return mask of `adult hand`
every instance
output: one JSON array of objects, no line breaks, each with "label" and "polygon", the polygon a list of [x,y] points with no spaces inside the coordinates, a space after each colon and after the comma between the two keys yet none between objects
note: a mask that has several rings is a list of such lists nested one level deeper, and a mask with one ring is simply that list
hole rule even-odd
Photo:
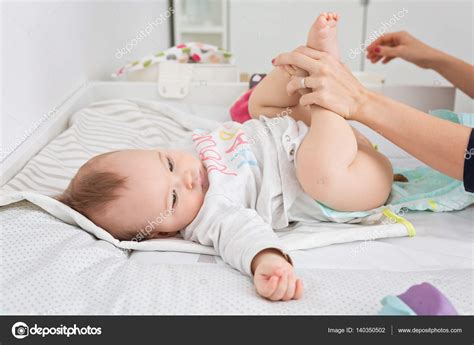
[{"label": "adult hand", "polygon": [[367,57],[372,63],[376,63],[381,60],[383,64],[385,64],[398,57],[410,62],[422,68],[430,68],[438,53],[437,50],[425,44],[412,36],[408,32],[402,31],[400,32],[388,33],[381,36],[373,42],[367,47]]},{"label": "adult hand", "polygon": [[[300,105],[310,105],[315,104],[330,110],[347,119],[355,119],[360,111],[368,96],[369,92],[362,85],[352,74],[348,67],[327,53],[302,46],[292,52],[279,54],[274,60],[273,64],[276,66],[291,65],[298,67],[308,72],[309,76],[304,78],[304,85],[313,91],[300,97]],[[291,94],[298,90],[303,88],[302,81],[302,77],[292,77],[287,86],[288,93]]]}]

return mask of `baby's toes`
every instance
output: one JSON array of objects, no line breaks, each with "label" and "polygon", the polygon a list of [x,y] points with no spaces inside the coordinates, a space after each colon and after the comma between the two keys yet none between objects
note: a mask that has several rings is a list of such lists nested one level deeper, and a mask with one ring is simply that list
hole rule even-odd
[{"label": "baby's toes", "polygon": [[337,22],[337,14],[335,12],[331,12],[328,14],[328,18],[329,18],[327,22],[328,24],[328,26],[332,27],[336,26]]},{"label": "baby's toes", "polygon": [[[328,25],[328,16],[326,12],[320,14],[313,26],[313,30],[311,31],[315,32],[320,32],[319,31],[327,29]],[[315,31],[314,30],[315,28],[317,30]]]},{"label": "baby's toes", "polygon": [[326,12],[322,12],[317,19],[315,24],[317,29],[322,29],[326,27],[329,19],[328,20],[328,15]]},{"label": "baby's toes", "polygon": [[337,21],[339,18],[338,14],[335,12],[331,12],[330,15],[331,15],[331,19],[335,21]]}]

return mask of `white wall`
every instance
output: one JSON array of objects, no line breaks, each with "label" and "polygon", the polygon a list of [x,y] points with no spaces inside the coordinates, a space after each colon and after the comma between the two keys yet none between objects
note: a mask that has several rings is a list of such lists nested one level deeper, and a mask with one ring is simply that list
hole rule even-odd
[{"label": "white wall", "polygon": [[168,0],[119,2],[108,1],[1,2],[1,109],[0,136],[1,148],[7,151],[30,130],[33,123],[40,121],[71,93],[87,80],[109,80],[111,73],[126,62],[169,47],[169,23],[165,22],[155,28],[132,48],[131,52],[119,59],[116,56],[117,49],[122,48],[145,29],[148,23],[155,20],[168,9]]},{"label": "white wall", "polygon": [[363,7],[360,0],[296,0],[292,1],[284,0],[230,0],[230,7],[230,49],[233,53],[241,71],[249,73],[268,72],[271,68],[271,59],[281,52],[292,50],[300,45],[305,45],[309,29],[320,12],[337,11],[341,17],[338,34],[340,45],[341,59],[353,69],[358,70],[360,66],[360,57],[350,58],[350,49],[357,47],[362,38],[363,24]]}]

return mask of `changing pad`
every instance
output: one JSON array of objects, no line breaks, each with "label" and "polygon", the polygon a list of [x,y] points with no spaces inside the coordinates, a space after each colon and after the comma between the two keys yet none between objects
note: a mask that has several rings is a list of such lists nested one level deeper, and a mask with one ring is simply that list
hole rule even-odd
[{"label": "changing pad", "polygon": [[[417,236],[411,239],[396,237],[372,241],[376,232],[366,232],[368,240],[327,246],[338,241],[346,242],[354,230],[360,236],[365,229],[356,225],[323,223],[298,228],[307,232],[306,237],[292,231],[279,233],[287,245],[294,248],[322,248],[290,251],[297,274],[305,283],[305,297],[300,301],[284,302],[270,302],[259,297],[249,279],[227,265],[217,256],[205,255],[214,249],[178,239],[140,242],[136,251],[120,250],[129,243],[101,237],[109,235],[100,228],[82,231],[73,218],[79,215],[70,210],[66,212],[70,225],[29,202],[22,201],[0,208],[1,237],[0,248],[3,259],[0,266],[1,273],[0,313],[22,315],[30,314],[57,315],[75,314],[94,315],[114,314],[165,315],[188,314],[236,315],[261,314],[309,315],[320,314],[378,314],[381,299],[388,294],[398,294],[412,285],[425,281],[430,282],[448,296],[460,314],[473,315],[472,229],[474,206],[459,212],[442,213],[422,212],[409,213],[408,217],[417,228]],[[70,128],[45,147],[5,188],[8,198],[2,197],[4,202],[27,198],[45,200],[45,209],[63,206],[44,195],[53,195],[61,192],[80,165],[92,155],[118,148],[163,146],[160,141],[142,144],[133,136],[154,135],[166,138],[186,132],[187,124],[181,125],[163,119],[163,115],[135,102],[117,100],[95,104],[77,113],[70,121]],[[227,116],[224,107],[175,104],[168,111],[178,114],[176,107],[182,107],[183,117],[176,115],[181,124],[184,119],[206,122],[203,117],[222,119]],[[414,167],[420,165],[413,160],[390,157],[397,167]],[[169,132],[159,129],[160,121],[173,125]],[[406,234],[405,227],[398,225],[400,234]],[[150,124],[158,127],[139,131]],[[111,131],[116,141],[108,139]],[[78,221],[87,221],[82,215]]]},{"label": "changing pad", "polygon": [[[170,143],[177,144],[189,135],[194,128],[210,129],[217,127],[218,122],[186,113],[173,106],[155,101],[135,100],[113,100],[111,101],[99,102],[79,111],[71,117],[68,129],[51,142],[36,156],[29,162],[21,172],[6,185],[0,196],[0,205],[5,205],[25,199],[39,206],[51,214],[70,224],[77,225],[101,239],[112,243],[118,247],[126,249],[176,251],[218,255],[213,248],[176,238],[152,240],[140,242],[118,240],[77,212],[51,197],[63,191],[79,167],[91,157],[108,151],[132,148],[146,149],[170,146]],[[277,231],[286,250],[304,249],[340,243],[381,238],[414,235],[414,226],[398,215],[388,211],[383,214],[376,214],[369,221],[373,225],[319,223],[309,225],[297,224],[285,231]]]}]

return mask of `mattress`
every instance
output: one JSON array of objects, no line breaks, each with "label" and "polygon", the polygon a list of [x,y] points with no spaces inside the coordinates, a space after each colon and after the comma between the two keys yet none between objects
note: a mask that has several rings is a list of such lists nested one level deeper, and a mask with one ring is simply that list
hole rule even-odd
[{"label": "mattress", "polygon": [[[461,314],[473,314],[473,238],[472,225],[474,210],[472,206],[462,211],[447,213],[417,212],[410,215],[410,220],[418,230],[415,238],[394,238],[347,243],[307,250],[298,250],[291,252],[297,274],[303,279],[305,294],[303,300],[286,302],[270,302],[257,295],[250,279],[227,265],[218,257],[212,255],[176,252],[151,252],[122,250],[110,243],[100,240],[79,228],[65,223],[32,204],[23,201],[1,208],[0,217],[2,235],[0,268],[2,277],[1,283],[0,310],[5,314],[163,314],[313,314],[376,314],[381,307],[380,301],[385,295],[402,293],[411,285],[426,281],[433,284],[446,294]],[[226,108],[178,104],[183,110],[197,115],[202,114],[217,119],[228,112]],[[391,157],[398,166],[414,167],[420,163],[407,157]]]}]

